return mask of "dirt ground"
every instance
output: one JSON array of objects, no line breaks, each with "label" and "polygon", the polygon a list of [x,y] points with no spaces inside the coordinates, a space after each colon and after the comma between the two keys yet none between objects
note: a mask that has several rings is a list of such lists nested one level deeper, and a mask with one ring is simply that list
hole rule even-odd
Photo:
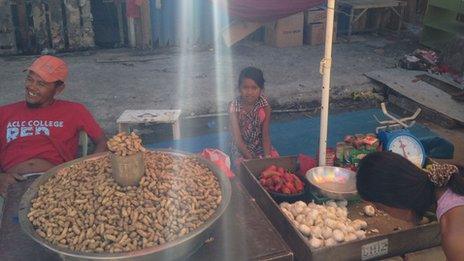
[{"label": "dirt ground", "polygon": [[[241,69],[250,65],[258,67],[264,71],[266,82],[266,92],[274,110],[289,110],[315,108],[306,113],[318,113],[317,109],[320,103],[321,76],[319,72],[319,64],[324,52],[323,46],[304,46],[293,48],[277,48],[253,41],[243,41],[225,53],[218,54],[212,47],[198,47],[183,51],[178,48],[160,49],[150,52],[140,52],[128,49],[111,49],[59,54],[69,65],[70,73],[66,89],[61,98],[77,101],[85,104],[101,124],[108,135],[116,133],[116,120],[125,109],[182,109],[184,117],[225,112],[227,104],[236,94],[237,77]],[[376,106],[374,102],[359,102],[352,99],[354,93],[367,92],[380,87],[363,75],[372,70],[395,67],[399,57],[413,50],[419,46],[416,40],[407,37],[399,41],[391,40],[386,37],[371,35],[362,35],[354,38],[351,44],[342,41],[334,45],[331,90],[332,111],[341,111]],[[0,58],[0,104],[5,104],[24,99],[24,70],[37,56],[10,56]],[[430,128],[455,144],[455,159],[464,163],[464,134],[461,129],[449,130],[431,122],[423,122]],[[276,117],[286,117],[283,113]]]},{"label": "dirt ground", "polygon": [[[319,64],[323,54],[324,46],[305,46],[293,48],[278,48],[267,46],[260,42],[246,41],[235,45],[230,51],[230,57],[224,54],[216,56],[213,48],[197,48],[183,52],[175,48],[157,50],[149,53],[136,52],[129,49],[95,50],[83,52],[59,54],[69,64],[70,74],[66,89],[61,98],[77,101],[85,104],[95,116],[109,135],[116,133],[116,120],[125,109],[182,109],[184,116],[225,112],[227,104],[235,95],[237,78],[241,69],[250,65],[258,67],[264,71],[266,82],[266,92],[274,109],[291,109],[317,107],[320,102],[321,76],[319,72]],[[353,92],[372,90],[375,85],[363,74],[372,70],[394,67],[399,57],[413,50],[418,45],[412,40],[404,39],[400,41],[389,40],[383,37],[366,35],[357,37],[358,41],[350,43],[338,43],[334,45],[332,76],[332,100],[350,98]],[[22,71],[34,60],[36,56],[12,56],[0,58],[0,104],[6,104],[23,99],[25,75]]]}]

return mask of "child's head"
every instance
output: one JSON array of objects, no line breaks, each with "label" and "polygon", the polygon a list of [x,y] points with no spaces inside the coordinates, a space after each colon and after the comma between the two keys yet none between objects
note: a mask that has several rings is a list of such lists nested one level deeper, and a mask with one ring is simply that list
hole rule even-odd
[{"label": "child's head", "polygon": [[247,67],[241,71],[239,78],[238,85],[241,97],[244,98],[247,103],[253,104],[260,97],[261,93],[264,88],[264,84],[265,80],[264,81],[263,73],[260,69],[253,67]]}]

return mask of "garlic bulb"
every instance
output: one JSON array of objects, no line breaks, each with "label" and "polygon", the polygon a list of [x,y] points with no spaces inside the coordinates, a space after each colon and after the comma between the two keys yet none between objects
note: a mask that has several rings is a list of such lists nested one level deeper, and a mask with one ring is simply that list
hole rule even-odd
[{"label": "garlic bulb", "polygon": [[348,233],[345,237],[345,241],[352,241],[357,239],[357,236],[353,233]]},{"label": "garlic bulb", "polygon": [[308,226],[313,226],[314,224],[314,219],[309,218],[311,217],[306,216],[303,223]]},{"label": "garlic bulb", "polygon": [[313,237],[309,240],[310,247],[311,246],[313,248],[318,248],[322,247],[324,242],[320,239]]},{"label": "garlic bulb", "polygon": [[336,208],[338,207],[336,203],[333,201],[329,201],[325,203],[326,206],[330,206]]},{"label": "garlic bulb", "polygon": [[311,231],[310,227],[307,226],[303,224],[300,224],[298,228],[303,235],[307,237],[309,237],[311,235]]},{"label": "garlic bulb", "polygon": [[341,218],[347,218],[348,213],[346,209],[341,208],[337,208],[336,211],[335,215]]},{"label": "garlic bulb", "polygon": [[328,238],[324,241],[324,245],[328,247],[331,246],[333,246],[337,244],[336,240],[333,238]]},{"label": "garlic bulb", "polygon": [[332,235],[332,229],[328,227],[323,227],[325,228],[322,228],[321,232],[322,236],[324,239],[328,239],[332,237],[333,233]]},{"label": "garlic bulb", "polygon": [[364,212],[366,215],[371,217],[375,215],[375,208],[373,206],[369,205],[368,205],[364,207]]},{"label": "garlic bulb", "polygon": [[293,221],[294,217],[293,215],[289,210],[285,209],[281,209],[282,211],[289,220]]},{"label": "garlic bulb", "polygon": [[356,237],[359,239],[364,239],[365,237],[366,232],[362,230],[359,230],[355,232]]},{"label": "garlic bulb", "polygon": [[367,222],[363,220],[357,219],[355,220],[350,224],[352,225],[355,230],[366,229],[367,227]]},{"label": "garlic bulb", "polygon": [[293,204],[293,205],[298,207],[301,208],[306,208],[307,206],[308,205],[304,202],[302,201],[298,201]]},{"label": "garlic bulb", "polygon": [[314,237],[321,238],[322,236],[322,231],[321,227],[317,226],[312,226],[311,229],[311,235]]},{"label": "garlic bulb", "polygon": [[338,242],[343,242],[345,237],[344,238],[344,233],[340,230],[336,229],[334,230],[333,231],[333,238]]},{"label": "garlic bulb", "polygon": [[302,214],[298,214],[295,219],[298,223],[304,223],[304,221],[306,216]]},{"label": "garlic bulb", "polygon": [[[319,248],[325,246],[333,246],[343,242],[347,242],[353,240],[364,239],[366,235],[367,222],[361,219],[358,219],[353,221],[348,218],[348,211],[346,207],[348,203],[345,201],[329,201],[322,205],[318,205],[313,202],[307,204],[301,201],[291,204],[284,202],[280,204],[280,208],[284,214],[303,236],[308,238],[308,244],[313,248]],[[371,210],[367,205],[364,210],[370,213],[376,210],[371,206]]]},{"label": "garlic bulb", "polygon": [[339,207],[345,207],[346,208],[348,204],[349,203],[345,200],[340,200],[342,201],[338,201],[337,204]]},{"label": "garlic bulb", "polygon": [[334,214],[336,213],[336,208],[331,206],[329,206],[326,208],[328,212],[330,212]]},{"label": "garlic bulb", "polygon": [[330,228],[333,229],[335,229],[337,226],[337,221],[336,221],[332,219],[326,219],[325,221],[325,225]]},{"label": "garlic bulb", "polygon": [[291,206],[291,204],[287,202],[283,202],[279,204],[280,208],[283,209],[290,210]]}]

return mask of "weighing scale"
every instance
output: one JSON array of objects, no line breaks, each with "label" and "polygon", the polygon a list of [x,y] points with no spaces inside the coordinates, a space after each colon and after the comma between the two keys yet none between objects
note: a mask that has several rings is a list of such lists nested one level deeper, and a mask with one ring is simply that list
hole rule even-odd
[{"label": "weighing scale", "polygon": [[374,117],[380,125],[376,130],[377,137],[378,137],[384,151],[391,151],[400,155],[406,158],[412,162],[417,166],[421,168],[423,167],[426,160],[425,150],[422,144],[417,137],[416,137],[408,130],[415,124],[415,120],[422,110],[418,108],[415,113],[411,116],[399,119],[392,115],[387,111],[385,103],[381,103],[382,113],[392,120],[380,121],[374,114]]}]

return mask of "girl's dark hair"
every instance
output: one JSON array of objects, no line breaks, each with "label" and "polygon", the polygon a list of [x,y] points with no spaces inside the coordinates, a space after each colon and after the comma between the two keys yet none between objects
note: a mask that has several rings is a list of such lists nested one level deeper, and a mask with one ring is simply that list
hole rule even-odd
[{"label": "girl's dark hair", "polygon": [[239,89],[242,84],[243,80],[246,78],[254,80],[257,85],[262,89],[264,88],[264,84],[265,82],[263,74],[263,72],[259,69],[255,67],[245,67],[241,72],[239,76],[238,85]]},{"label": "girl's dark hair", "polygon": [[[380,203],[392,207],[413,210],[419,218],[427,212],[435,202],[435,186],[428,178],[423,170],[415,166],[412,162],[393,152],[376,152],[369,154],[363,158],[359,164],[357,175],[357,188],[358,192],[362,198],[368,201]],[[462,168],[460,168],[460,173],[453,175],[448,183],[448,187],[454,192],[458,194],[464,195],[464,178]]]}]

